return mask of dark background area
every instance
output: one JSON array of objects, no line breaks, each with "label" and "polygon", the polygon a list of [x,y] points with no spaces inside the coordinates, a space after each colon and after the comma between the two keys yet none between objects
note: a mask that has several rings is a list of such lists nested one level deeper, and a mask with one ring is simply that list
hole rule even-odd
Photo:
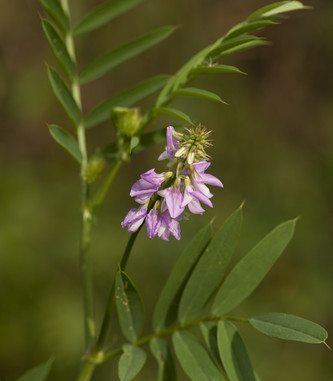
[{"label": "dark background area", "polygon": [[[198,100],[183,100],[178,104],[213,131],[214,146],[211,151],[214,161],[211,171],[224,181],[225,190],[215,190],[214,209],[183,224],[183,239],[179,242],[150,241],[141,233],[128,269],[144,297],[148,319],[161,288],[181,249],[195,232],[215,215],[217,227],[244,199],[246,203],[242,241],[238,248],[235,261],[275,225],[290,218],[301,216],[293,242],[253,296],[234,313],[240,316],[277,311],[293,313],[320,323],[333,333],[332,285],[333,255],[333,213],[332,206],[333,184],[333,75],[333,2],[329,0],[310,1],[306,4],[315,6],[313,10],[292,14],[289,20],[262,33],[274,43],[270,46],[235,55],[225,60],[247,72],[247,76],[207,76],[195,81],[196,86],[214,90],[229,102],[229,106],[221,106]],[[0,174],[0,378],[4,381],[13,380],[25,370],[55,355],[56,360],[50,380],[73,380],[83,345],[81,293],[77,257],[79,226],[79,181],[77,165],[51,140],[45,123],[52,122],[71,128],[49,87],[44,62],[55,63],[41,30],[39,16],[41,10],[36,1],[23,0],[0,2]],[[174,24],[181,26],[170,39],[134,60],[119,67],[92,86],[83,86],[83,100],[86,109],[108,96],[154,74],[175,72],[184,61],[267,1],[246,0],[149,0],[134,10],[89,35],[77,39],[79,63],[82,67],[93,58],[159,25]],[[96,288],[97,313],[101,316],[112,273],[129,234],[120,228],[120,222],[131,205],[128,191],[139,173],[156,165],[156,157],[163,147],[157,147],[135,157],[131,164],[123,167],[104,206],[97,217],[92,251]],[[328,381],[333,379],[332,353],[323,346],[287,343],[261,336],[247,327],[241,325],[254,364],[263,381]],[[114,132],[109,122],[88,132],[90,150],[109,142]],[[97,1],[72,1],[73,11],[76,21]],[[114,379],[117,366],[105,366],[96,374],[96,380]],[[138,380],[153,380],[154,364],[152,360]],[[143,108],[153,102],[153,97],[142,103]],[[163,121],[155,123],[156,127],[166,125]]]}]

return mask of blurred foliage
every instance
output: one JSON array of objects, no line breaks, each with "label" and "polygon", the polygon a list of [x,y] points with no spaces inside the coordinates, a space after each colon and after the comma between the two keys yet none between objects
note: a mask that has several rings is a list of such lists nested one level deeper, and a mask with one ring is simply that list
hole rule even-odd
[{"label": "blurred foliage", "polygon": [[[180,250],[195,231],[215,215],[219,223],[245,199],[246,203],[242,245],[237,249],[240,255],[281,220],[301,216],[293,243],[255,294],[242,308],[239,314],[261,313],[267,311],[286,311],[320,322],[333,333],[332,286],[333,211],[331,199],[333,192],[333,103],[332,88],[333,46],[330,37],[333,31],[333,3],[329,0],[309,1],[314,9],[268,32],[273,45],[236,56],[227,62],[247,71],[248,76],[208,76],[197,81],[201,86],[215,89],[231,106],[181,100],[184,109],[191,107],[196,118],[212,129],[215,143],[211,153],[214,159],[212,171],[224,180],[225,189],[215,194],[215,208],[202,217],[194,217],[185,225],[182,242],[149,241],[142,233],[128,269],[151,307]],[[41,32],[37,2],[16,0],[1,3],[0,26],[0,117],[2,128],[0,143],[0,170],[2,174],[0,189],[1,215],[0,244],[0,376],[2,380],[13,380],[26,369],[54,355],[56,359],[50,380],[72,380],[83,345],[82,307],[77,258],[77,245],[79,226],[79,180],[75,163],[56,146],[49,135],[45,122],[54,121],[62,125],[67,123],[48,86],[44,62],[51,54]],[[266,1],[248,0],[148,0],[134,11],[93,33],[90,41],[79,38],[80,62],[85,63],[97,53],[140,34],[163,23],[182,25],[175,35],[160,46],[118,69],[96,84],[84,86],[84,102],[87,107],[124,87],[160,72],[172,73],[192,54]],[[161,147],[136,156],[132,163],[124,167],[114,185],[114,191],[99,214],[92,250],[96,283],[97,313],[102,313],[111,275],[128,235],[119,225],[130,204],[128,189],[140,171],[152,166]],[[248,346],[253,355],[253,362],[263,380],[330,381],[333,377],[332,355],[325,348],[287,343],[263,337],[244,325]],[[109,142],[114,132],[109,122],[89,132],[91,147]],[[105,365],[96,374],[96,380],[109,379],[116,375],[115,365]],[[72,0],[76,15],[80,15],[96,1],[82,2]],[[151,380],[154,362],[150,360],[149,365],[138,380]]]}]

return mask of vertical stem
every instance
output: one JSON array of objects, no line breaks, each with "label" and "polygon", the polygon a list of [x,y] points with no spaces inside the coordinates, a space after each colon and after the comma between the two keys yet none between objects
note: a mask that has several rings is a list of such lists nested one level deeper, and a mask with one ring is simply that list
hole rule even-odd
[{"label": "vertical stem", "polygon": [[[101,328],[95,348],[96,352],[100,351],[105,343],[108,331],[109,331],[111,320],[111,316],[112,306],[114,299],[114,280],[113,280],[109,294],[106,309]],[[132,233],[128,241],[120,262],[120,268],[123,272],[125,270],[129,257],[135,241],[141,229],[142,225],[135,233]]]},{"label": "vertical stem", "polygon": [[[91,240],[92,220],[92,214],[89,208],[89,186],[82,176],[87,166],[88,158],[85,131],[82,121],[77,127],[77,135],[78,143],[82,159],[81,164],[81,213],[82,217],[81,226],[79,255],[80,269],[83,291],[84,315],[84,320],[86,343],[86,348],[89,349],[93,342],[95,337],[95,326],[93,302],[92,268],[89,256],[89,252]],[[72,93],[73,97],[82,112],[81,92],[78,75],[76,74],[72,81]],[[66,46],[69,54],[76,65],[76,55],[72,29],[71,26],[66,36]],[[71,25],[71,18],[68,0],[61,0],[62,7],[67,15]]]},{"label": "vertical stem", "polygon": [[[111,322],[112,310],[114,299],[114,291],[115,286],[114,279],[112,283],[108,298],[107,304],[102,324],[98,338],[95,345],[92,350],[90,354],[86,357],[82,365],[80,372],[78,376],[77,381],[90,381],[95,369],[98,364],[103,361],[104,357],[103,347],[105,343],[110,326]],[[136,239],[142,227],[142,225],[135,233],[131,234],[121,259],[120,266],[121,270],[125,270],[130,254]]]},{"label": "vertical stem", "polygon": [[85,362],[82,367],[78,379],[77,377],[77,381],[90,381],[96,366],[96,364],[89,362]]}]

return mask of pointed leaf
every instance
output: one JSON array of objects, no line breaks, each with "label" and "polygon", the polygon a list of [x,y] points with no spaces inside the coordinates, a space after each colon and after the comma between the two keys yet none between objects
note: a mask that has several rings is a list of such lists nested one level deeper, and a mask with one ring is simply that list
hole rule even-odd
[{"label": "pointed leaf", "polygon": [[197,88],[190,87],[186,88],[182,88],[178,90],[173,93],[175,96],[181,96],[194,97],[207,100],[226,104],[226,102],[221,99],[218,95],[212,92]]},{"label": "pointed leaf", "polygon": [[242,205],[230,216],[214,236],[195,267],[182,295],[179,306],[178,318],[182,323],[197,318],[202,309],[205,305],[214,291],[215,291],[222,281],[224,274],[237,245],[240,234],[242,222]]},{"label": "pointed leaf", "polygon": [[241,71],[241,70],[234,66],[226,65],[217,65],[213,64],[215,65],[202,65],[197,67],[192,70],[191,69],[191,74],[195,75],[200,74],[225,74],[223,73],[230,74],[245,74],[245,73]]},{"label": "pointed leaf", "polygon": [[132,342],[136,341],[142,332],[144,320],[144,315],[142,302],[133,284],[125,273],[119,270],[116,275],[115,288],[115,295],[118,318],[122,332],[127,339]]},{"label": "pointed leaf", "polygon": [[132,345],[127,344],[123,346],[123,353],[119,360],[118,369],[118,373],[120,381],[131,381],[136,377],[143,367],[146,361],[146,354],[144,350],[140,348]]},{"label": "pointed leaf", "polygon": [[83,70],[80,76],[80,80],[83,84],[99,78],[108,72],[108,71],[126,61],[137,56],[165,39],[176,29],[172,26],[164,26],[151,31],[135,40],[124,45],[99,58],[90,64],[87,68]]},{"label": "pointed leaf", "polygon": [[164,114],[180,120],[189,124],[193,125],[193,123],[188,115],[181,111],[173,108],[167,107],[161,107],[157,108],[153,111],[157,114],[156,115]]},{"label": "pointed leaf", "polygon": [[223,375],[214,363],[206,350],[196,337],[191,333],[184,331],[180,331],[173,334],[172,339],[175,352],[179,362],[186,373],[192,381],[209,381],[214,380],[219,381],[223,381],[224,379]]},{"label": "pointed leaf", "polygon": [[293,236],[295,227],[296,220],[291,220],[280,225],[263,238],[248,254],[240,260],[227,277],[216,295],[212,308],[213,315],[221,316],[229,312],[236,307],[252,293],[262,280],[280,256]]},{"label": "pointed leaf", "polygon": [[310,321],[297,316],[283,313],[266,313],[268,314],[254,317],[249,320],[250,324],[259,331],[269,336],[285,340],[298,341],[306,343],[320,344],[325,342],[328,336],[327,331],[319,325]]},{"label": "pointed leaf", "polygon": [[239,24],[232,28],[227,34],[225,40],[241,35],[245,33],[250,33],[264,28],[270,26],[278,24],[277,22],[270,20],[258,20],[260,21],[256,21],[250,22],[246,21]]},{"label": "pointed leaf", "polygon": [[72,96],[67,87],[57,72],[52,68],[48,66],[48,77],[55,95],[64,108],[70,118],[74,123],[77,127],[81,122],[81,112]]},{"label": "pointed leaf", "polygon": [[157,381],[176,381],[177,379],[175,366],[170,349],[166,340],[158,338],[153,338],[150,342],[150,349],[157,362],[158,366],[158,372]]},{"label": "pointed leaf", "polygon": [[129,107],[148,96],[152,94],[164,86],[168,80],[169,76],[162,74],[147,79],[137,84],[133,87],[129,89],[125,90],[118,94],[104,101],[93,109],[87,116],[85,120],[85,126],[88,128],[92,127],[109,119],[110,118],[111,110],[115,107],[120,106],[125,107]]},{"label": "pointed leaf", "polygon": [[222,53],[231,49],[236,48],[241,45],[251,42],[259,40],[261,40],[262,39],[258,37],[253,35],[245,34],[243,35],[237,36],[226,40],[223,38],[221,42],[217,45],[215,49],[213,49],[209,55],[209,59],[214,59],[219,58]]},{"label": "pointed leaf", "polygon": [[46,362],[35,367],[29,370],[16,381],[46,381],[51,369],[52,365],[54,361],[53,357]]},{"label": "pointed leaf", "polygon": [[64,43],[50,22],[46,20],[42,20],[42,24],[44,32],[51,47],[55,55],[62,65],[70,77],[73,78],[75,74],[75,66],[70,56]]},{"label": "pointed leaf", "polygon": [[[186,62],[170,80],[160,93],[156,103],[156,107],[164,107],[172,98],[173,92],[177,90],[189,81],[191,72],[212,58],[214,59],[219,58],[219,52],[225,55],[252,48],[256,46],[264,45],[266,42],[253,36],[241,35],[243,41],[239,40],[235,41],[236,37],[226,38],[226,36],[221,37],[217,40],[197,53]],[[251,17],[246,22],[257,21],[261,17],[260,12],[264,14],[266,12],[261,10],[257,11],[260,15]],[[275,22],[274,15],[269,16],[264,15],[264,17],[268,18]],[[227,47],[226,44],[230,44],[231,42],[235,45]],[[298,2],[287,2],[290,3],[300,3]],[[291,7],[289,3],[289,11]],[[296,9],[298,5],[294,5]]]},{"label": "pointed leaf", "polygon": [[233,324],[227,321],[220,321],[218,324],[218,345],[221,359],[227,374],[230,381],[256,381],[256,377],[245,345],[237,329]]},{"label": "pointed leaf", "polygon": [[300,10],[304,9],[308,9],[311,7],[305,6],[299,1],[280,1],[261,8],[252,14],[248,17],[248,20],[253,20],[257,19],[270,17],[275,16],[279,16],[280,14],[292,11]]},{"label": "pointed leaf", "polygon": [[68,18],[63,9],[59,1],[60,0],[40,0],[40,2],[46,12],[54,19],[57,24],[62,30],[67,31],[69,28],[69,22]]},{"label": "pointed leaf", "polygon": [[219,55],[220,58],[225,56],[233,54],[237,52],[241,52],[257,47],[267,45],[269,45],[269,42],[263,39],[257,38],[259,39],[256,39],[251,41],[245,42],[234,47],[229,49],[223,50]]},{"label": "pointed leaf", "polygon": [[197,233],[182,252],[173,268],[156,304],[153,315],[153,322],[154,330],[158,331],[164,328],[173,322],[176,316],[179,299],[182,291],[197,261],[209,242],[211,237],[211,226],[209,223]]},{"label": "pointed leaf", "polygon": [[111,1],[107,1],[97,6],[87,15],[84,18],[74,29],[75,34],[80,34],[89,32],[107,23],[118,16],[128,11],[133,8],[144,0],[113,0]]},{"label": "pointed leaf", "polygon": [[50,133],[54,140],[67,151],[80,163],[81,163],[81,155],[79,147],[76,139],[68,132],[62,128],[58,126],[53,124],[48,126],[49,130]]}]

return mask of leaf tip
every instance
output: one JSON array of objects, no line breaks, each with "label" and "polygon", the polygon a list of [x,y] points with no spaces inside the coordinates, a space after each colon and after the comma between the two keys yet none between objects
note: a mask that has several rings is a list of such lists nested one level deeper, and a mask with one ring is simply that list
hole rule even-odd
[{"label": "leaf tip", "polygon": [[332,351],[332,349],[329,344],[325,341],[323,343],[328,350]]},{"label": "leaf tip", "polygon": [[301,218],[301,216],[297,216],[297,217],[290,221],[293,221],[295,225],[296,225],[296,224]]}]

